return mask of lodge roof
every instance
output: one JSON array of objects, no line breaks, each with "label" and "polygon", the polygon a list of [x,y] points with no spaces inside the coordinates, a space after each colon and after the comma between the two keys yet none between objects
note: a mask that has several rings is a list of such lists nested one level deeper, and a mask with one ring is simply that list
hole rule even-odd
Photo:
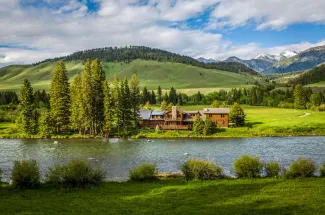
[{"label": "lodge roof", "polygon": [[144,120],[149,120],[151,118],[152,110],[140,110],[140,117]]},{"label": "lodge roof", "polygon": [[204,108],[203,113],[206,114],[229,114],[230,110],[229,108]]},{"label": "lodge roof", "polygon": [[151,115],[156,115],[154,116],[158,115],[162,115],[166,114],[162,111],[154,111],[156,110],[152,111]]}]

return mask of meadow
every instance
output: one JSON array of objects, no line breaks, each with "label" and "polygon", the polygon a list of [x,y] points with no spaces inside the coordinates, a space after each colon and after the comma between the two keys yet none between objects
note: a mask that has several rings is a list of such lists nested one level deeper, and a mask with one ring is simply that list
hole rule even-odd
[{"label": "meadow", "polygon": [[[145,86],[149,89],[156,90],[159,85],[164,89],[169,90],[172,86],[181,89],[192,89],[195,93],[201,88],[205,88],[204,92],[209,88],[219,89],[220,88],[238,88],[251,87],[256,80],[261,81],[260,77],[210,69],[206,69],[178,63],[163,62],[139,60],[135,60],[129,63],[113,62],[103,62],[102,65],[108,79],[113,80],[114,75],[118,74],[120,78],[128,77],[130,79],[132,74],[136,74],[140,82],[141,87]],[[19,90],[24,79],[27,78],[31,83],[34,89],[49,89],[51,80],[56,63],[54,62],[45,62],[35,66],[29,65],[14,65],[3,68],[0,69],[0,90]],[[78,71],[83,72],[83,65],[81,61],[70,61],[65,63],[70,80],[76,75]]]},{"label": "meadow", "polygon": [[324,214],[325,208],[325,178],[309,178],[307,179],[296,179],[292,180],[278,179],[236,179],[209,181],[193,181],[186,183],[184,179],[170,179],[147,183],[135,182],[125,182],[119,183],[115,182],[103,183],[98,188],[76,189],[66,190],[58,188],[44,187],[34,190],[13,190],[13,188],[5,187],[0,188],[0,206],[2,215],[17,214],[23,215],[32,214],[79,214],[157,214],[269,214]]}]

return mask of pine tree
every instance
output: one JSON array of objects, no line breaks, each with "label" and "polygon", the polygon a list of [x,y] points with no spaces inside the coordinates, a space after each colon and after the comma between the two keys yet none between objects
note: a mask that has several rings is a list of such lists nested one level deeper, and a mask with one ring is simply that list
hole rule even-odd
[{"label": "pine tree", "polygon": [[46,137],[50,138],[55,132],[55,126],[51,117],[50,113],[48,112],[43,112],[40,117],[39,122],[39,133],[42,137]]},{"label": "pine tree", "polygon": [[150,103],[151,97],[150,98],[149,93],[146,87],[145,86],[142,92],[142,104],[147,104],[145,103],[149,101]]},{"label": "pine tree", "polygon": [[138,127],[140,119],[140,112],[141,98],[140,93],[139,82],[136,75],[132,75],[132,78],[130,84],[130,100],[132,119],[133,123],[136,128]]},{"label": "pine tree", "polygon": [[252,97],[251,101],[251,105],[256,106],[257,104],[257,97],[256,88],[254,87],[252,87],[251,92],[251,99]]},{"label": "pine tree", "polygon": [[158,86],[157,95],[157,103],[160,104],[161,104],[162,100],[162,90],[160,86]]},{"label": "pine tree", "polygon": [[161,103],[161,109],[160,107],[161,111],[167,111],[168,110],[168,106],[166,101],[164,99]]},{"label": "pine tree", "polygon": [[83,71],[81,80],[82,84],[81,90],[82,94],[82,103],[83,103],[81,111],[83,120],[84,135],[85,134],[89,131],[90,134],[94,134],[93,123],[94,117],[93,115],[94,111],[93,90],[92,74],[91,69],[91,61],[88,59],[85,64],[84,69],[84,73]]},{"label": "pine tree", "polygon": [[106,80],[105,80],[103,85],[104,91],[104,114],[105,118],[104,123],[104,132],[106,137],[109,137],[111,130],[112,123],[113,119],[113,100],[111,92],[108,81]]},{"label": "pine tree", "polygon": [[79,131],[79,135],[80,133],[81,135],[84,122],[83,119],[84,119],[82,114],[84,101],[83,103],[82,85],[81,74],[79,71],[76,77],[75,77],[71,86],[70,93],[71,91],[71,113],[70,120],[72,129],[75,129]]},{"label": "pine tree", "polygon": [[55,70],[54,73],[51,84],[50,93],[50,100],[51,116],[53,119],[55,123],[56,128],[56,132],[59,133],[63,130],[61,129],[67,129],[69,124],[70,110],[70,91],[67,73],[66,68],[63,62],[59,61]]},{"label": "pine tree", "polygon": [[123,134],[123,136],[127,136],[128,134],[129,128],[131,124],[131,120],[132,114],[130,104],[130,91],[127,78],[125,77],[124,81],[121,81],[120,89],[121,91],[120,96],[121,96],[120,100],[121,104],[120,106],[121,120],[121,125],[124,131]]},{"label": "pine tree", "polygon": [[121,111],[121,104],[122,106],[121,100],[121,96],[120,81],[118,76],[117,73],[114,77],[113,85],[112,96],[114,103],[113,102],[114,106],[113,110],[114,121],[118,129],[118,133],[120,136],[121,120],[121,116],[122,118]]},{"label": "pine tree", "polygon": [[203,134],[204,128],[204,122],[201,117],[197,116],[194,118],[193,125],[193,131],[198,134]]},{"label": "pine tree", "polygon": [[294,105],[295,109],[305,109],[306,107],[307,100],[306,99],[305,90],[304,90],[302,85],[299,84],[295,86],[294,91]]},{"label": "pine tree", "polygon": [[36,125],[35,118],[35,111],[33,89],[28,79],[23,80],[23,85],[20,91],[20,95],[19,102],[20,113],[18,123],[18,125],[21,131],[24,135],[30,135],[35,134],[35,123]]},{"label": "pine tree", "polygon": [[209,120],[211,119],[207,117],[204,123],[203,135],[205,136],[209,136],[207,135],[211,134],[212,130],[212,125],[213,125],[211,120]]},{"label": "pine tree", "polygon": [[94,118],[94,133],[97,134],[103,130],[104,116],[104,95],[103,84],[105,80],[105,74],[98,59],[95,59],[92,63],[92,77],[93,95],[92,95],[94,103],[94,110],[93,114]]},{"label": "pine tree", "polygon": [[151,102],[150,103],[154,105],[156,104],[156,96],[153,90],[152,89],[151,96],[151,101],[150,99]]},{"label": "pine tree", "polygon": [[230,111],[229,117],[231,122],[236,124],[236,126],[244,126],[245,124],[245,118],[246,116],[243,109],[241,108],[239,104],[235,102]]}]

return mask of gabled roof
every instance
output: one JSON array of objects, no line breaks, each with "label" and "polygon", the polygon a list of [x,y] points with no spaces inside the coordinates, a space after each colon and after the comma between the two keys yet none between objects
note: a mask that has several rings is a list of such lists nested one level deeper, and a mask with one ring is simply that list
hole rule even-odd
[{"label": "gabled roof", "polygon": [[191,114],[199,114],[201,112],[197,111],[186,111],[186,113]]},{"label": "gabled roof", "polygon": [[140,110],[140,117],[144,120],[150,120],[151,116],[152,110]]},{"label": "gabled roof", "polygon": [[162,111],[154,111],[156,110],[152,111],[151,115],[156,115],[154,116],[159,115],[164,115],[164,112]]},{"label": "gabled roof", "polygon": [[203,111],[204,114],[229,114],[230,110],[229,108],[204,108]]}]

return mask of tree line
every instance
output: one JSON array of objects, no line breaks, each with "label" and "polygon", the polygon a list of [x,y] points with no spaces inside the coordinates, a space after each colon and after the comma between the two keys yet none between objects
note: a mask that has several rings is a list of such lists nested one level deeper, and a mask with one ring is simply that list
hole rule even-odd
[{"label": "tree line", "polygon": [[214,69],[232,72],[237,73],[242,73],[247,74],[258,75],[260,74],[243,64],[235,62],[220,62],[208,64],[204,64],[193,58],[188,56],[173,53],[159,49],[142,46],[127,46],[118,48],[116,47],[109,47],[101,48],[79,51],[65,57],[50,59],[34,64],[35,65],[45,62],[55,62],[59,60],[68,61],[85,61],[88,59],[98,59],[104,62],[125,62],[129,63],[137,59],[148,60],[152,60],[160,62],[170,62],[186,64],[190,65],[204,68],[209,69]]},{"label": "tree line", "polygon": [[254,86],[250,89],[240,89],[234,88],[228,91],[224,90],[203,94],[199,91],[195,94],[189,96],[188,94],[178,92],[173,86],[169,92],[163,93],[159,86],[156,91],[148,91],[145,87],[142,94],[142,104],[147,109],[149,104],[154,104],[161,105],[162,109],[172,105],[176,105],[180,106],[185,105],[211,105],[215,107],[226,107],[235,103],[244,104],[255,106],[264,106],[284,108],[306,109],[317,108],[325,102],[325,98],[323,92],[313,92],[311,88],[306,88],[299,84],[286,89],[276,89],[276,85],[270,84],[263,86]]},{"label": "tree line", "polygon": [[[21,88],[19,101],[20,115],[17,122],[22,133],[28,136],[39,134],[45,136],[58,135],[76,131],[84,135],[89,134],[95,136],[109,136],[114,128],[120,136],[127,136],[130,131],[138,126],[140,118],[140,93],[139,82],[135,74],[129,82],[127,78],[121,81],[116,74],[111,87],[105,76],[100,60],[96,59],[92,61],[88,59],[85,64],[84,71],[78,73],[70,84],[68,80],[67,71],[64,63],[60,60],[55,69],[51,83],[49,96],[45,98],[49,101],[48,109],[39,111],[35,102],[36,97],[29,81],[25,79]],[[41,95],[45,96],[42,91]]]}]

